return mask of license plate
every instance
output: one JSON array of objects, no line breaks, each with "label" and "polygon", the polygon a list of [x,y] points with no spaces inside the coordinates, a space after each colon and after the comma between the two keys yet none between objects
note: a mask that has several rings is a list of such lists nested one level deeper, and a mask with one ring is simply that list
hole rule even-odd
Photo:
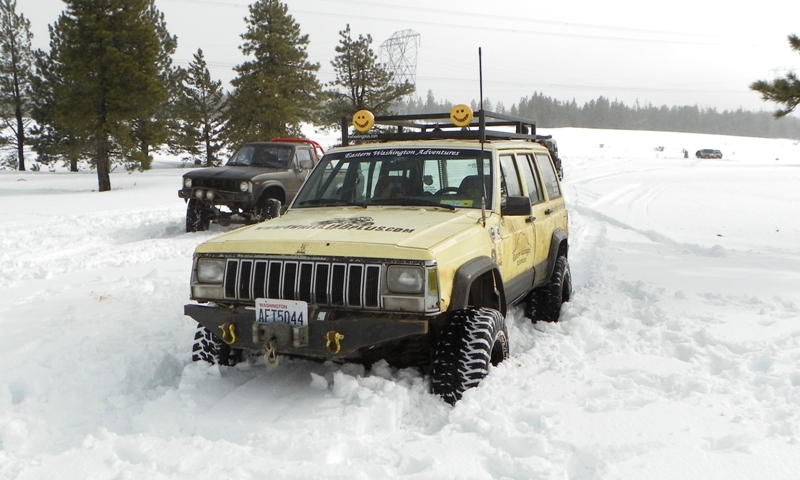
[{"label": "license plate", "polygon": [[256,323],[274,323],[279,322],[286,323],[293,326],[308,326],[308,309],[307,302],[302,301],[284,300],[268,299],[260,298],[256,300]]}]

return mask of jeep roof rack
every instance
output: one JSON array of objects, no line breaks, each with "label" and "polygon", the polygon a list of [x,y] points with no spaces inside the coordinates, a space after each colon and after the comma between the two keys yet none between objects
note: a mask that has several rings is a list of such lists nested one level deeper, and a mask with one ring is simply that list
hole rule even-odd
[{"label": "jeep roof rack", "polygon": [[[470,108],[459,104],[453,110],[460,107],[469,108],[469,121],[462,126],[455,124],[452,119],[453,111],[446,113],[415,114],[378,116],[372,117],[371,113],[362,110],[356,113],[353,118],[343,117],[341,121],[342,146],[347,146],[353,141],[429,140],[450,139],[470,139],[485,142],[492,140],[521,140],[534,142],[552,137],[536,135],[536,126],[533,120],[483,110],[479,110],[474,118]],[[350,121],[363,112],[366,112],[374,121],[374,125],[378,127],[375,131],[369,131],[372,125],[363,133],[358,132],[364,129],[354,124],[358,133],[353,134],[349,133]],[[513,131],[507,130],[496,130],[495,127],[513,127]]]}]

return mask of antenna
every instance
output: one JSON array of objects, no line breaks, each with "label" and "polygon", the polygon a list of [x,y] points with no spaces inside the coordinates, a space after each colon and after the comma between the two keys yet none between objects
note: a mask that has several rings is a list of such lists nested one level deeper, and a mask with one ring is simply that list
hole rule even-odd
[{"label": "antenna", "polygon": [[479,122],[481,150],[480,159],[477,166],[479,171],[480,182],[483,189],[483,194],[481,197],[481,222],[484,227],[486,226],[486,200],[487,194],[484,176],[484,154],[485,132],[485,113],[483,109],[483,91],[482,68],[482,54],[481,47],[478,48],[479,66],[479,79],[480,101]]},{"label": "antenna", "polygon": [[480,106],[480,110],[483,111],[483,90],[482,67],[482,56],[481,47],[478,48],[479,66],[479,90]]}]

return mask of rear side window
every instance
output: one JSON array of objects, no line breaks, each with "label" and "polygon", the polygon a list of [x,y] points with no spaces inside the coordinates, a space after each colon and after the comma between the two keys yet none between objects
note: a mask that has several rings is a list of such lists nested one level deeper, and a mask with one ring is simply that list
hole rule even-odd
[{"label": "rear side window", "polygon": [[540,185],[534,164],[533,156],[530,154],[519,155],[520,164],[520,168],[522,171],[523,177],[527,186],[531,203],[536,204],[543,200],[543,194],[542,196]]},{"label": "rear side window", "polygon": [[553,199],[561,197],[561,193],[556,173],[549,156],[544,153],[536,153],[536,159],[538,167],[542,175],[542,178],[549,198]]}]

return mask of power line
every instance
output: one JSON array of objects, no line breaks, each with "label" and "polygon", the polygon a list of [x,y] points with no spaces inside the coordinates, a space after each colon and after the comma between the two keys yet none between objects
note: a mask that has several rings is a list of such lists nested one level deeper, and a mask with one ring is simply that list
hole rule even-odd
[{"label": "power line", "polygon": [[[414,19],[402,20],[403,22],[434,26],[441,28],[522,34],[545,35],[549,36],[601,40],[694,45],[753,47],[752,43],[732,41],[728,38],[704,34],[591,24],[524,18],[513,16],[496,15],[483,13],[455,12],[432,8],[414,7]],[[290,7],[290,13],[299,13],[327,18],[336,17],[351,19],[376,20],[397,23],[398,19],[397,12],[405,12],[409,10],[388,5],[354,0],[316,0],[334,5],[336,11],[326,12]],[[601,30],[614,32],[606,35],[536,29],[532,28],[513,28],[506,25],[498,27],[485,25],[487,19],[509,22],[543,25],[541,26],[575,29]],[[417,15],[424,13],[446,15],[450,17],[456,16],[479,20],[478,24],[454,23],[420,19]],[[341,4],[348,4],[368,7],[391,12],[385,16],[366,15],[349,12],[342,13]],[[239,8],[248,6],[247,4],[227,3],[211,0],[160,0],[170,2],[201,4]],[[653,36],[678,36],[682,38],[690,37],[712,39],[716,38],[721,41],[654,38]],[[635,37],[614,34],[625,32],[640,35]]]}]

